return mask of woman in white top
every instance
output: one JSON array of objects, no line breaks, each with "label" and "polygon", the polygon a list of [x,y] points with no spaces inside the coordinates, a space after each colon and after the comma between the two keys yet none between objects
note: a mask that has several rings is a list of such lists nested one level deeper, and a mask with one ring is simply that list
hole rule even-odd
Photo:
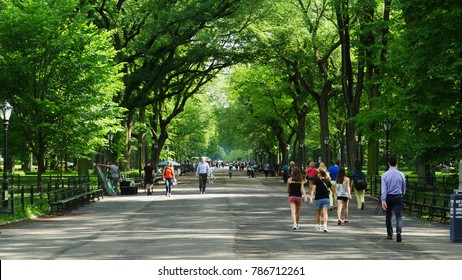
[{"label": "woman in white top", "polygon": [[337,211],[338,221],[338,225],[342,225],[342,218],[341,220],[342,212],[342,208],[344,211],[344,224],[348,224],[349,205],[349,201],[351,197],[351,193],[350,180],[345,174],[345,168],[341,167],[337,176],[336,183],[336,190],[338,205]]}]

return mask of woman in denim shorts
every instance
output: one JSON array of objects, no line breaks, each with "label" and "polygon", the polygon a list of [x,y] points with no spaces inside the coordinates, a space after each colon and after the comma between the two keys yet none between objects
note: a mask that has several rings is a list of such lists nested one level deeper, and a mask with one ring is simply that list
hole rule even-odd
[{"label": "woman in denim shorts", "polygon": [[[314,199],[316,209],[317,209],[316,215],[316,219],[317,223],[316,226],[316,230],[321,231],[328,232],[327,226],[328,218],[328,210],[330,207],[330,202],[329,195],[332,190],[332,185],[330,181],[326,177],[326,173],[324,169],[318,170],[317,176],[314,181],[314,183],[311,187],[311,193],[310,204],[312,204]],[[322,214],[324,224],[321,227],[321,216]]]}]

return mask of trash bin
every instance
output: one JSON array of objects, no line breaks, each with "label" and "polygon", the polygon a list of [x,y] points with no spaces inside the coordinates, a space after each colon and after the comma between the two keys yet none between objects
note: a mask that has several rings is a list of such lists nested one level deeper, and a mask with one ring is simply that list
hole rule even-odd
[{"label": "trash bin", "polygon": [[462,242],[462,194],[452,194],[450,197],[450,241],[453,242]]}]

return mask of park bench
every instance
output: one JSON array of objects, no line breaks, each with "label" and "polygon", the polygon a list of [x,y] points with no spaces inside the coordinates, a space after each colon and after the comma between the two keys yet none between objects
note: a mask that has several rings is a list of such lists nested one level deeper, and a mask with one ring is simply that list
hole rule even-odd
[{"label": "park bench", "polygon": [[434,219],[432,218],[437,217],[439,218],[441,223],[442,223],[446,222],[449,218],[450,204],[449,200],[450,195],[443,193],[435,193],[432,195],[432,199],[429,214],[429,219]]},{"label": "park bench", "polygon": [[127,178],[123,181],[120,182],[120,187],[121,195],[125,195],[136,194],[138,193],[138,189],[144,187],[144,182],[142,177],[137,177],[135,178]]},{"label": "park bench", "polygon": [[418,217],[422,218],[426,218],[429,220],[431,220],[438,217],[441,223],[446,222],[449,218],[449,213],[450,209],[449,204],[449,195],[440,192],[430,191],[416,191],[414,195],[414,199],[410,205],[412,204],[409,215],[412,213],[412,209],[415,209]]},{"label": "park bench", "polygon": [[404,211],[409,211],[409,215],[412,215],[413,211],[417,212],[419,203],[417,200],[417,191],[415,190],[411,190],[413,191],[407,191],[403,197],[403,203]]},{"label": "park bench", "polygon": [[61,212],[60,213],[68,212],[87,202],[95,200],[103,197],[103,189],[91,189],[91,182],[86,183],[60,188],[55,189],[48,192],[48,199],[51,210],[51,213]]}]

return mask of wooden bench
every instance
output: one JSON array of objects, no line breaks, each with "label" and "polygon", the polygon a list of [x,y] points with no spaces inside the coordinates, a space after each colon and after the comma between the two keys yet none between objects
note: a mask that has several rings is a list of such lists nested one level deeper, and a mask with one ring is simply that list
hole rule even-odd
[{"label": "wooden bench", "polygon": [[85,204],[87,202],[96,200],[103,197],[103,189],[92,189],[89,181],[83,184],[61,188],[55,189],[48,192],[48,201],[51,209],[51,213],[61,212],[59,213],[69,212],[81,205]]}]

